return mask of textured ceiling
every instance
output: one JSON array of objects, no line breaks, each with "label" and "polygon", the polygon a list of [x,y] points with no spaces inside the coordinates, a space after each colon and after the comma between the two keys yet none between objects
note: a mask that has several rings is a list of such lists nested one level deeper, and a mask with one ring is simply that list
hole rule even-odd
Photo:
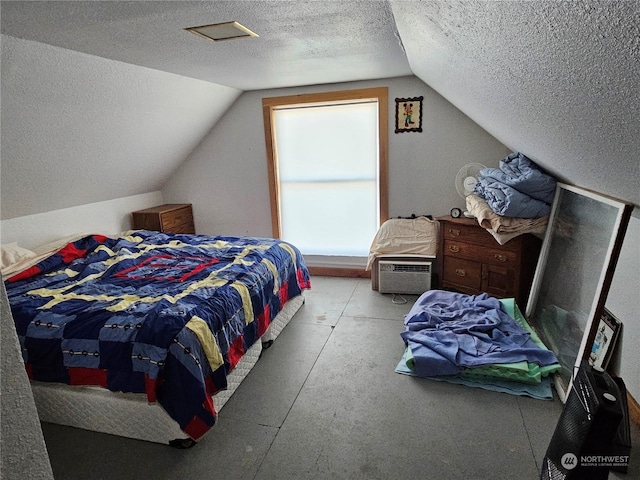
[{"label": "textured ceiling", "polygon": [[563,180],[640,204],[640,134],[640,1],[599,1],[444,1],[409,2],[392,0],[391,5],[413,72],[507,146],[525,153]]},{"label": "textured ceiling", "polygon": [[[151,1],[130,2],[96,1],[49,2],[2,1],[2,34],[36,41],[245,90],[375,79],[415,74],[505,145],[523,152],[562,180],[640,204],[640,134],[640,2],[623,0],[527,1],[453,0],[390,0],[386,1],[316,0],[281,1],[263,0],[193,2]],[[235,20],[261,35],[257,38],[213,43],[184,31],[184,27]]]},{"label": "textured ceiling", "polygon": [[[116,60],[191,77],[243,90],[249,90],[339,82],[410,75],[411,71],[399,40],[389,4],[385,1],[362,0],[320,1],[241,0],[215,1],[200,2],[178,1],[68,1],[16,1],[2,2],[2,33]],[[214,43],[187,32],[183,28],[236,20],[260,36]]]}]

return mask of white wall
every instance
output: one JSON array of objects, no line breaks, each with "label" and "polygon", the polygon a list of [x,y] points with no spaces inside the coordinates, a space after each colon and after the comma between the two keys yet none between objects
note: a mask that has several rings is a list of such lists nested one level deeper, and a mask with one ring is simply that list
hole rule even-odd
[{"label": "white wall", "polygon": [[[454,206],[465,206],[452,185],[458,167],[473,160],[493,166],[510,151],[416,77],[299,88],[240,93],[233,89],[2,35],[2,150],[0,202],[2,211],[0,242],[20,241],[28,248],[77,231],[98,230],[109,233],[128,228],[126,217],[133,210],[164,202],[194,202],[196,227],[200,233],[271,235],[271,229],[261,97],[388,85],[390,114],[396,97],[424,96],[423,133],[393,133],[393,116],[389,118],[390,215],[445,214]],[[606,306],[625,323],[621,372],[635,398],[640,400],[640,354],[637,348],[640,326],[636,301],[640,290],[638,270],[640,237],[639,216],[636,208]],[[575,161],[563,176],[572,184],[571,171],[581,170],[581,177],[590,176],[587,184],[600,185],[598,175]],[[187,162],[174,173],[172,169],[188,156]],[[161,180],[172,176],[159,194]],[[597,191],[616,196],[602,185]],[[38,216],[52,210],[52,215]]]},{"label": "white wall", "polygon": [[0,336],[2,344],[2,356],[0,364],[0,415],[2,427],[0,446],[0,478],[7,480],[26,478],[36,480],[54,479],[46,448],[34,400],[22,359],[21,351],[3,282],[0,288]]},{"label": "white wall", "polygon": [[240,92],[236,89],[12,37],[2,35],[1,89],[2,101],[0,218],[7,219],[139,194],[158,190],[177,166],[181,163],[224,113]]},{"label": "white wall", "polygon": [[7,244],[15,241],[24,248],[33,249],[47,243],[78,233],[96,233],[108,235],[112,235],[132,228],[132,219],[131,212],[150,207],[163,203],[161,192],[157,191],[149,193],[107,201],[94,203],[0,221],[0,243]]},{"label": "white wall", "polygon": [[640,401],[640,348],[640,310],[638,306],[638,301],[640,297],[640,209],[636,207],[633,213],[625,238],[619,260],[614,274],[610,292],[605,305],[623,324],[620,355],[617,361],[618,372],[635,399]]},{"label": "white wall", "polygon": [[[298,88],[245,92],[161,190],[166,202],[193,202],[197,232],[206,234],[271,235],[270,200],[267,179],[266,149],[262,116],[262,98],[306,93],[389,86],[389,216],[406,216],[413,213],[440,215],[448,213],[453,206],[464,207],[464,200],[458,196],[454,187],[454,178],[460,167],[469,162],[479,162],[494,167],[510,151],[416,77],[411,76],[392,79]],[[395,98],[423,96],[423,133],[409,132],[395,134],[394,116]]]},{"label": "white wall", "polygon": [[[209,234],[271,235],[269,195],[267,181],[266,152],[260,99],[265,97],[356,88],[388,86],[390,114],[394,110],[396,97],[425,96],[423,133],[394,133],[394,118],[389,118],[389,210],[391,216],[418,214],[446,215],[453,206],[464,207],[464,202],[455,191],[453,180],[459,167],[469,162],[479,162],[493,167],[510,151],[415,76],[395,79],[303,88],[245,92],[163,188],[163,198],[169,202],[193,202],[197,232]],[[640,400],[640,351],[636,347],[640,341],[640,320],[637,305],[640,288],[640,248],[640,220],[637,208],[629,228],[606,306],[625,323],[620,373],[634,397]],[[598,184],[598,179],[592,179],[590,183]]]}]

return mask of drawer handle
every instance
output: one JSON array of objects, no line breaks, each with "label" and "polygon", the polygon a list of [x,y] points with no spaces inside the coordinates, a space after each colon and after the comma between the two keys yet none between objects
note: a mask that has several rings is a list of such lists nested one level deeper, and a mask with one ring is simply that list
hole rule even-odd
[{"label": "drawer handle", "polygon": [[502,262],[506,262],[507,260],[507,256],[502,254],[495,254],[494,256],[498,261]]},{"label": "drawer handle", "polygon": [[459,229],[449,229],[449,233],[453,236],[459,236],[461,232]]},{"label": "drawer handle", "polygon": [[466,271],[463,269],[456,269],[455,271],[456,275],[463,277],[466,276]]},{"label": "drawer handle", "polygon": [[449,248],[450,251],[453,252],[458,252],[460,251],[460,247],[457,245],[450,245]]}]

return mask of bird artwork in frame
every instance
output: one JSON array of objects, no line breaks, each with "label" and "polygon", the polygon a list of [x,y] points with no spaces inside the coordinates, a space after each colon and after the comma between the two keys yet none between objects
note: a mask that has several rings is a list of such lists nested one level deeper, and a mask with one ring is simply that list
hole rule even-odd
[{"label": "bird artwork in frame", "polygon": [[422,132],[422,108],[423,96],[418,97],[408,98],[396,98],[395,119],[395,133],[408,132]]}]

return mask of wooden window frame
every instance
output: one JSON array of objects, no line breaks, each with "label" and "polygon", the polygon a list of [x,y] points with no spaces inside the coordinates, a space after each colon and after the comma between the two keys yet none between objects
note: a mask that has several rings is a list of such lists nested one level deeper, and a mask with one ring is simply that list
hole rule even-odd
[{"label": "wooden window frame", "polygon": [[378,101],[379,169],[378,173],[379,183],[379,204],[380,225],[388,219],[388,87],[383,87],[338,91],[264,98],[262,100],[268,172],[273,238],[280,238],[281,228],[280,214],[279,210],[280,200],[277,160],[273,138],[273,128],[274,110],[279,107],[291,105],[316,104],[324,103],[329,104],[349,103],[354,101],[373,100]]}]

